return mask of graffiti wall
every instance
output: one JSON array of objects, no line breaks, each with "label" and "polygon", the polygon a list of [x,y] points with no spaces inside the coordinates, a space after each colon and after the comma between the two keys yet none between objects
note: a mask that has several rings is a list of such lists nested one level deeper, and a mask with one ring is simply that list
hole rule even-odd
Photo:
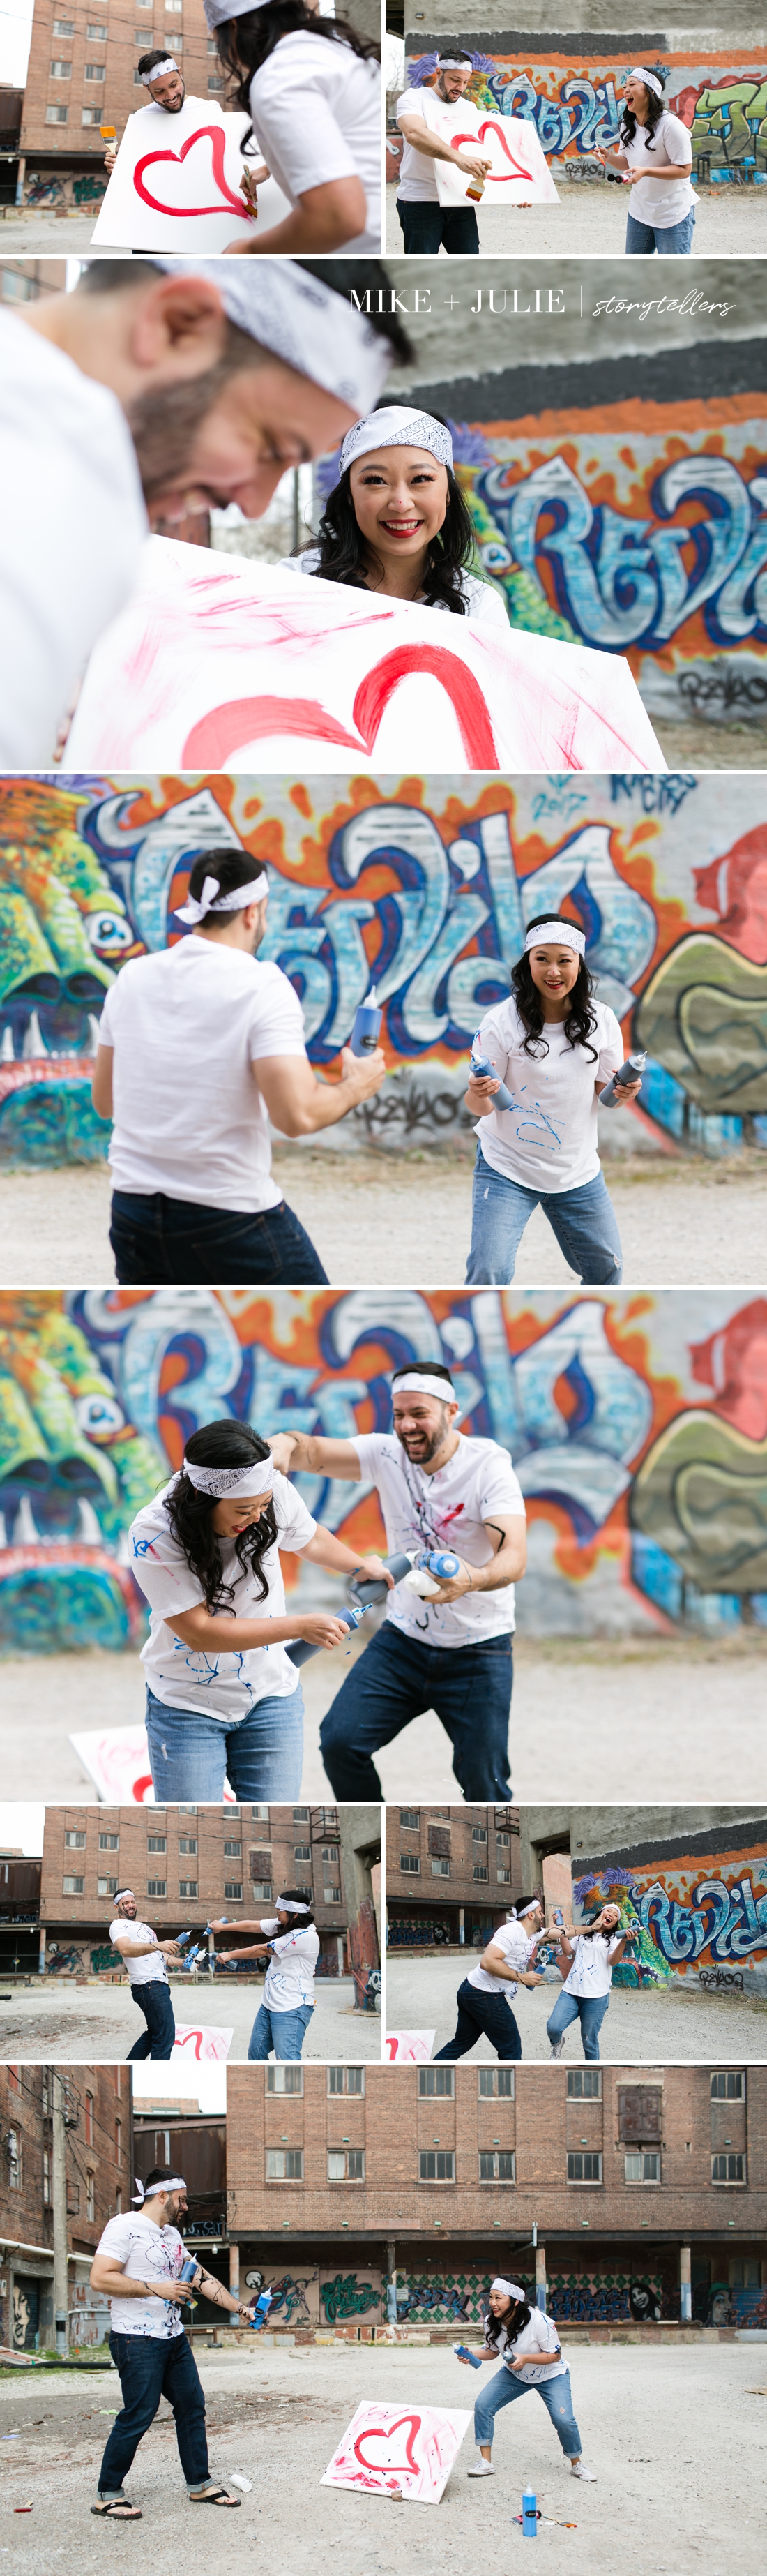
[{"label": "graffiti wall", "polygon": [[[586,1920],[608,1901],[621,1905],[621,1923],[637,1927],[637,1956],[654,1955],[659,1967],[713,1992],[723,1990],[767,1994],[767,1819],[759,1819],[739,1830],[702,1831],[652,1849],[646,1847],[599,1857],[573,1870],[573,1901]],[[614,1982],[625,1986],[641,1982],[641,1967],[628,1960],[614,1970]]]},{"label": "graffiti wall", "polygon": [[85,173],[64,169],[60,171],[38,170],[28,166],[23,184],[22,205],[37,211],[58,212],[97,209],[106,193],[107,178],[95,172]]},{"label": "graffiti wall", "polygon": [[[475,69],[467,94],[476,104],[533,121],[546,157],[576,168],[616,141],[626,75],[634,63],[661,64],[667,75],[666,97],[669,108],[691,131],[694,180],[718,184],[763,184],[767,178],[767,48],[757,43],[735,49],[705,47],[658,53],[657,40],[636,38],[633,52],[621,55],[614,49],[600,51],[598,39],[551,39],[524,53],[500,32],[491,54],[478,51],[470,33],[452,40],[470,55]],[[407,39],[409,86],[420,87],[433,80],[439,48],[436,38],[419,33]]]},{"label": "graffiti wall", "polygon": [[[418,1358],[451,1366],[466,1429],[507,1445],[520,1478],[530,1523],[528,1573],[518,1589],[518,1624],[525,1634],[622,1636],[767,1625],[767,1570],[763,1502],[767,1438],[767,1300],[732,1291],[617,1294],[379,1292],[113,1291],[0,1294],[0,1643],[7,1652],[135,1647],[144,1632],[144,1605],[131,1574],[127,1531],[132,1517],[179,1465],[185,1441],[200,1424],[229,1413],[271,1435],[291,1426],[337,1438],[390,1425],[390,1370]],[[359,1552],[384,1540],[373,1489],[306,1476],[298,1480],[310,1510]],[[322,1584],[316,1570],[287,1560],[287,1583]]]},{"label": "graffiti wall", "polygon": [[[53,783],[20,776],[0,781],[0,1165],[81,1162],[105,1157],[109,1131],[90,1106],[92,1060],[105,993],[122,964],[174,940],[193,858],[214,846],[244,850],[271,872],[268,930],[261,954],[280,963],[302,998],[309,1053],[319,1071],[336,1060],[372,978],[383,1006],[389,1074],[383,1092],[333,1131],[334,1145],[404,1148],[471,1133],[463,1100],[470,1043],[482,1012],[504,994],[530,918],[552,904],[580,923],[601,997],[617,1012],[626,1038],[649,1051],[641,1102],[622,1135],[664,1153],[692,1146],[714,1154],[767,1144],[767,797],[763,775],[747,772],[701,776],[400,780],[177,778]],[[603,1122],[606,1152],[619,1142],[608,1116]]]}]

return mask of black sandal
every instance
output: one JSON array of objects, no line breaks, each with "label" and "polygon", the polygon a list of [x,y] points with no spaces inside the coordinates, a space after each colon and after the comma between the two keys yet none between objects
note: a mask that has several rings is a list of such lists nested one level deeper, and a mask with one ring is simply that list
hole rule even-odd
[{"label": "black sandal", "polygon": [[193,2504],[198,2502],[215,2505],[220,2508],[238,2509],[242,2500],[238,2497],[233,2497],[223,2485],[217,2484],[212,2484],[197,2494],[190,2493],[189,2499]]},{"label": "black sandal", "polygon": [[112,2518],[124,2521],[133,2521],[143,2518],[141,2509],[122,2495],[92,2504],[91,2513],[101,2518]]}]

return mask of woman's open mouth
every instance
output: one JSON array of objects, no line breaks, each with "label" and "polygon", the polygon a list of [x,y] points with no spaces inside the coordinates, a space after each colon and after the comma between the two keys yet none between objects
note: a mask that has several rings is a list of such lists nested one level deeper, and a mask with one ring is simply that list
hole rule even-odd
[{"label": "woman's open mouth", "polygon": [[423,525],[419,518],[415,518],[408,522],[393,522],[385,520],[378,523],[386,533],[398,537],[411,537],[417,534]]}]

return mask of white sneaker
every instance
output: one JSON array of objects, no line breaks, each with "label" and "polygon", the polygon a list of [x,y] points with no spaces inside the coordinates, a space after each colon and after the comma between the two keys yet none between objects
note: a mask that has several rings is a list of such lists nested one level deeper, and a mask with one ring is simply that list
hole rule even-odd
[{"label": "white sneaker", "polygon": [[468,2476],[473,2477],[489,2476],[495,2474],[493,2465],[483,2457],[481,2452],[477,2450],[477,2455],[474,2463],[470,2465],[467,2471]]},{"label": "white sneaker", "polygon": [[559,2060],[563,2053],[565,2045],[565,2034],[561,2038],[550,2044],[550,2060],[555,2061]]},{"label": "white sneaker", "polygon": [[571,2461],[571,2474],[577,2478],[590,2482],[597,2482],[595,2473],[581,2459],[577,2461]]}]

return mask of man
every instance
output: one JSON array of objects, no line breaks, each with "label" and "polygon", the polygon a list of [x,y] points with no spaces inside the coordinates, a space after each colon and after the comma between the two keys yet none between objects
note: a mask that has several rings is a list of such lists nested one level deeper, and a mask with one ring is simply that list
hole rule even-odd
[{"label": "man", "polygon": [[[185,104],[186,93],[182,74],[174,58],[162,49],[152,49],[138,58],[137,70],[142,84],[148,92],[150,102],[171,115],[177,115]],[[116,138],[109,144],[104,156],[105,166],[110,176],[117,158],[118,144]],[[209,106],[209,102],[190,99],[190,105]],[[147,112],[146,107],[135,112],[144,116]]]},{"label": "man", "polygon": [[397,103],[397,124],[404,138],[397,206],[406,254],[437,254],[442,246],[448,255],[479,255],[479,234],[475,208],[470,205],[440,206],[434,163],[443,161],[482,181],[492,159],[472,142],[454,148],[427,123],[429,97],[451,106],[458,104],[469,85],[474,67],[471,56],[445,45],[439,57],[436,82],[427,88],[408,89]]},{"label": "man", "polygon": [[192,867],[188,900],[176,916],[191,934],[173,947],[127,964],[107,994],[93,1076],[93,1103],[99,1117],[115,1119],[110,1155],[115,1186],[110,1234],[120,1284],[328,1284],[317,1253],[272,1176],[269,1120],[288,1137],[313,1134],[336,1123],[380,1087],[386,1066],[382,1049],[359,1059],[343,1048],[341,1082],[318,1082],[307,1057],[301,1004],[286,974],[274,963],[254,963],[267,926],[267,872],[246,856],[208,852]]},{"label": "man", "polygon": [[236,501],[247,518],[261,517],[285,470],[329,450],[356,419],[373,409],[394,356],[406,358],[411,348],[395,315],[365,317],[350,304],[351,290],[372,287],[371,303],[392,295],[385,269],[377,262],[316,262],[178,261],[160,259],[93,260],[70,293],[46,295],[12,311],[0,305],[0,471],[6,504],[0,546],[0,626],[6,645],[0,706],[0,761],[9,768],[48,767],[91,649],[133,589],[149,517],[166,527],[193,509]]},{"label": "man", "polygon": [[401,1582],[389,1592],[385,1621],[354,1666],[324,1719],[320,1738],[326,1770],[338,1800],[380,1800],[383,1794],[372,1756],[421,1713],[434,1708],[452,1742],[454,1773],[467,1801],[506,1803],[511,1798],[507,1745],[512,1676],[513,1583],[526,1569],[525,1505],[507,1450],[492,1440],[469,1438],[457,1430],[460,1408],[448,1368],[429,1361],[398,1369],[392,1379],[393,1432],[356,1434],[353,1442],[284,1432],[270,1441],[276,1464],[284,1473],[300,1471],[373,1484],[379,1496],[390,1552],[449,1550],[460,1554],[459,1573],[438,1582],[434,1599],[422,1599]]},{"label": "man", "polygon": [[436,2053],[434,2062],[454,2061],[467,2055],[481,2037],[491,2041],[497,2057],[505,2062],[518,2061],[522,2056],[521,2037],[512,2008],[519,1984],[531,1987],[546,1981],[534,1968],[535,1953],[544,1922],[544,1910],[537,1898],[522,1904],[493,1934],[478,1963],[462,1981],[457,1994],[457,2024],[453,2040]]},{"label": "man", "polygon": [[[206,2436],[204,2394],[189,2341],[182,2327],[178,2301],[171,2294],[189,2258],[177,2225],[188,2213],[186,2183],[167,2166],[152,2169],[144,2186],[138,2182],[133,2197],[138,2206],[109,2220],[100,2240],[90,2273],[91,2286],[112,2301],[110,2348],[121,2382],[123,2405],[109,2434],[99,2473],[98,2501],[90,2510],[101,2518],[135,2522],[143,2515],[125,2495],[122,2481],[131,2467],[140,2440],[153,2421],[163,2395],[173,2409],[178,2450],[190,2500],[224,2509],[238,2507],[240,2499],[210,2477]],[[198,2264],[182,2295],[200,2290],[207,2300],[252,2325],[252,2311]]]},{"label": "man", "polygon": [[145,2018],[146,2030],[128,2053],[129,2062],[147,2059],[166,2062],[170,2059],[175,2041],[175,2024],[165,1959],[180,1967],[183,1959],[174,1940],[160,1942],[152,1929],[138,1918],[136,1900],[133,1890],[125,1889],[116,1896],[114,1918],[110,1926],[110,1941],[124,1959],[128,1972],[132,1998]]}]

